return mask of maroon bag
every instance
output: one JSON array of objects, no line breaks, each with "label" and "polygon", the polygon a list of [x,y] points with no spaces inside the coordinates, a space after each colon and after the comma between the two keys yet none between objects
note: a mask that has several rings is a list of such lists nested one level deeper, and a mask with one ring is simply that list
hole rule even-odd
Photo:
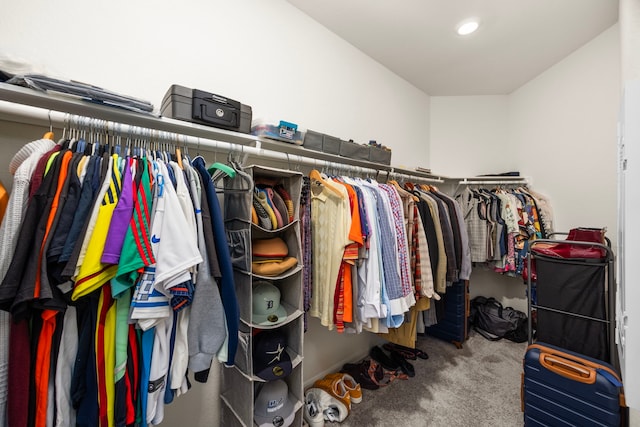
[{"label": "maroon bag", "polygon": [[[607,254],[606,249],[598,246],[585,245],[581,244],[563,243],[541,243],[536,245],[532,250],[535,254],[548,256],[558,258],[565,258],[598,259],[605,258]],[[568,235],[565,241],[584,242],[589,242],[601,244],[605,244],[605,237],[606,229],[582,227],[578,227],[570,230]],[[535,267],[535,259],[531,259],[531,263],[532,277],[531,279],[534,283],[537,279]],[[525,262],[522,275],[526,283],[528,276],[528,266]]]}]

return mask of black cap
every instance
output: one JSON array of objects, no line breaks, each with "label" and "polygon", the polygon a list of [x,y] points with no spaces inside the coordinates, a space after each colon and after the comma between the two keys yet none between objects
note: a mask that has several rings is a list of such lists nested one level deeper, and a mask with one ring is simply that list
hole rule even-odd
[{"label": "black cap", "polygon": [[263,380],[270,381],[284,378],[290,374],[292,369],[291,359],[289,355],[286,351],[287,343],[286,337],[283,331],[279,329],[273,330],[265,330],[256,335],[253,340],[253,362],[254,374]]}]

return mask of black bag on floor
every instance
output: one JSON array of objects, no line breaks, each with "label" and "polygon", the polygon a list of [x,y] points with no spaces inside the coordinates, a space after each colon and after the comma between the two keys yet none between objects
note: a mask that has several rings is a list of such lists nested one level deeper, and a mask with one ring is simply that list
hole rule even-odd
[{"label": "black bag on floor", "polygon": [[527,318],[526,314],[511,307],[503,307],[501,303],[495,299],[478,296],[471,301],[471,308],[470,319],[475,330],[487,339],[495,341],[504,338],[516,342],[524,342],[528,340],[527,323]]}]

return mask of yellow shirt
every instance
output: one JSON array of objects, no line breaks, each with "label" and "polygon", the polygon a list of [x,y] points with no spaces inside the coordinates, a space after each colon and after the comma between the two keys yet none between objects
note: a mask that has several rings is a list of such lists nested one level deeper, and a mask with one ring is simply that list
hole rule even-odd
[{"label": "yellow shirt", "polygon": [[313,269],[313,292],[311,300],[310,316],[320,318],[321,324],[332,330],[334,326],[333,320],[334,304],[334,297],[339,271],[345,248],[349,244],[354,242],[348,237],[351,226],[351,217],[348,194],[344,186],[325,181],[321,184],[312,180],[311,195],[311,216]]}]

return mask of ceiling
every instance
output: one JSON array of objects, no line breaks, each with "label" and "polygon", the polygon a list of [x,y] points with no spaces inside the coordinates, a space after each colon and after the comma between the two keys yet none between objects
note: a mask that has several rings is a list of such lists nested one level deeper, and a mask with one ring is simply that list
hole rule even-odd
[{"label": "ceiling", "polygon": [[[336,34],[428,94],[432,96],[509,94],[616,23],[618,19],[618,0],[320,0],[286,0]],[[455,31],[457,24],[470,17],[480,18],[480,29],[469,36],[459,36]]]}]

